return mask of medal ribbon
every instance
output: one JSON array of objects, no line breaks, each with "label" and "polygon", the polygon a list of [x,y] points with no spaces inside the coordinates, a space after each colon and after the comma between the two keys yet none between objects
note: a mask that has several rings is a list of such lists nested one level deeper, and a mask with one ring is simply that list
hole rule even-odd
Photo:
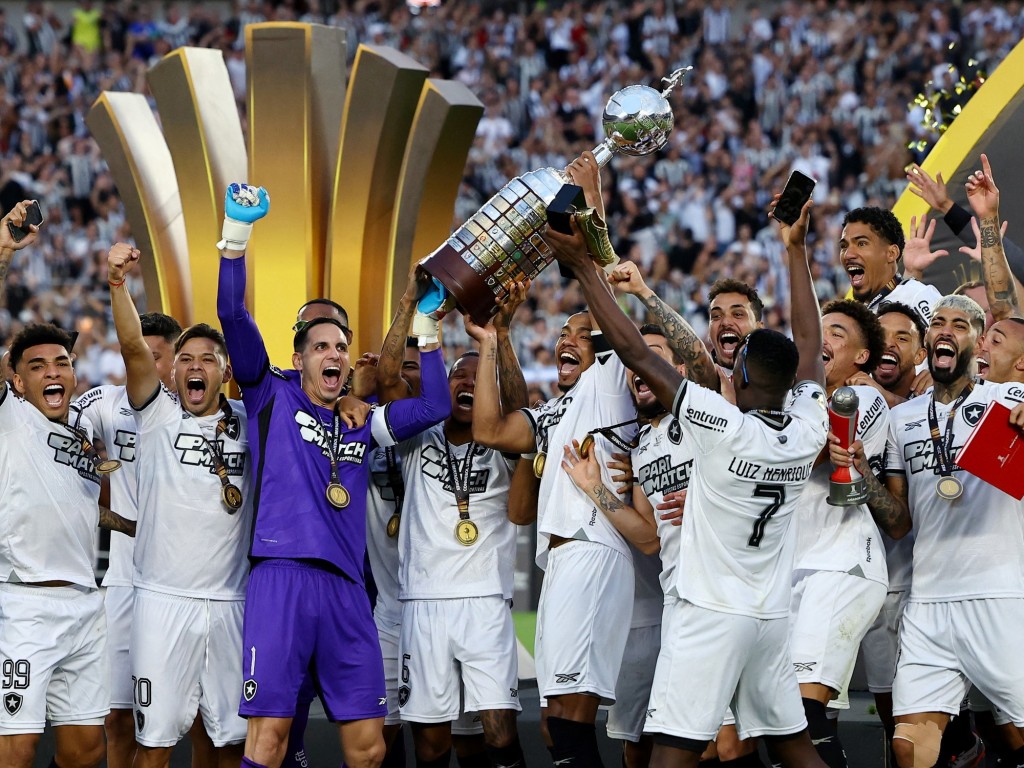
[{"label": "medal ribbon", "polygon": [[77,411],[76,424],[72,426],[69,422],[60,424],[81,442],[82,449],[91,462],[95,472],[103,460],[94,444],[89,440],[85,430],[79,426],[83,411]]},{"label": "medal ribbon", "polygon": [[635,418],[620,423],[604,427],[599,427],[586,433],[591,436],[598,434],[602,435],[622,451],[629,452],[636,447],[636,438],[632,441],[628,442],[624,440],[613,431],[621,427],[639,423],[639,418]]},{"label": "medal ribbon", "polygon": [[477,443],[471,441],[466,457],[463,462],[461,470],[457,470],[457,463],[446,435],[445,436],[445,447],[450,481],[454,490],[461,520],[469,520],[469,505],[470,495],[469,491],[473,460]]},{"label": "medal ribbon", "polygon": [[893,290],[904,282],[904,275],[898,271],[886,284],[878,294],[867,303],[868,308],[874,310],[880,305]]},{"label": "medal ribbon", "polygon": [[221,482],[222,490],[227,488],[231,483],[228,476],[227,469],[223,456],[223,448],[218,439],[226,432],[233,412],[229,402],[225,396],[221,393],[219,405],[223,413],[216,426],[214,440],[210,441],[200,429],[200,434],[212,457],[214,471]]},{"label": "medal ribbon", "polygon": [[971,381],[954,402],[947,418],[945,434],[940,436],[935,405],[934,392],[929,400],[928,420],[932,443],[940,475],[945,478],[953,475],[953,462],[948,452],[952,450],[954,418],[958,409],[968,397],[973,389],[974,385]]},{"label": "medal ribbon", "polygon": [[398,468],[397,460],[394,447],[384,448],[387,467],[387,475],[389,484],[395,496],[395,514],[400,516],[404,499],[404,484],[401,473]]}]

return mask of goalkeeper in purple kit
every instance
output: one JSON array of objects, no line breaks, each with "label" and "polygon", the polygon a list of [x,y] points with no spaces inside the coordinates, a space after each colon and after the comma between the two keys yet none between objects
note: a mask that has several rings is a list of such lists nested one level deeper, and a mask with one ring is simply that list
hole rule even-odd
[{"label": "goalkeeper in purple kit", "polygon": [[263,188],[232,184],[226,197],[218,296],[218,313],[250,423],[250,448],[255,469],[254,530],[250,554],[253,565],[247,593],[242,647],[243,679],[240,713],[249,719],[243,766],[277,768],[284,758],[298,691],[305,677],[312,675],[330,720],[338,722],[345,763],[352,768],[378,765],[386,752],[381,730],[387,707],[380,647],[364,583],[365,507],[371,445],[390,446],[444,420],[451,413],[446,374],[439,349],[422,354],[422,396],[372,409],[364,425],[354,426],[340,411],[340,398],[351,365],[345,328],[333,318],[314,319],[295,334],[293,364],[300,377],[288,377],[271,365],[261,335],[244,304],[246,275],[244,252],[253,223],[269,211],[269,196]]}]

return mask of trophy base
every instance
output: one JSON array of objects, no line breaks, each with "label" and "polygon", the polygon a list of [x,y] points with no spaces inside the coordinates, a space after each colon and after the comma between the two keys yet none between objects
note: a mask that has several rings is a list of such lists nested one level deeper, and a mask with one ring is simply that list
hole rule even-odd
[{"label": "trophy base", "polygon": [[829,493],[827,500],[828,504],[835,506],[846,506],[862,504],[866,502],[868,498],[866,483],[863,479],[850,483],[842,483],[830,482]]}]

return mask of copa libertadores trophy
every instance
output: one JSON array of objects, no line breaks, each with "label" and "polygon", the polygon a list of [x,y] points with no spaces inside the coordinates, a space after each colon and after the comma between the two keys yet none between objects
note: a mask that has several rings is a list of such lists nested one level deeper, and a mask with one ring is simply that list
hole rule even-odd
[{"label": "copa libertadores trophy", "polygon": [[[456,305],[482,325],[497,311],[496,301],[505,297],[513,283],[533,278],[553,261],[550,248],[540,236],[547,220],[547,209],[564,186],[573,183],[563,169],[542,168],[512,179],[468,220],[443,244],[421,262],[424,269],[445,287]],[[632,156],[644,156],[665,147],[675,120],[667,97],[692,67],[686,67],[663,79],[667,86],[660,92],[648,86],[633,85],[616,92],[607,102],[602,119],[606,139],[592,151],[600,168],[606,165],[616,152]],[[604,222],[578,218],[577,223],[591,228],[590,234],[584,228],[593,256],[598,249],[611,254],[610,244],[606,249],[592,245],[596,230],[607,243],[607,232],[600,232]]]}]

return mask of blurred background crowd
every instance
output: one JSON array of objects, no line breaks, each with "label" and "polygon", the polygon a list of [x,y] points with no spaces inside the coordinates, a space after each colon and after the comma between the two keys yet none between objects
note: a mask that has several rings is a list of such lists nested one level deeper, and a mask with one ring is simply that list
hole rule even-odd
[{"label": "blurred background crowd", "polygon": [[[843,213],[862,204],[890,207],[905,186],[904,171],[934,140],[915,95],[965,81],[976,71],[992,71],[1024,34],[1021,2],[830,1],[626,0],[551,2],[458,0],[412,8],[402,0],[284,0],[261,2],[79,2],[0,3],[0,212],[24,198],[38,198],[47,221],[38,246],[18,252],[0,303],[0,348],[23,323],[48,320],[80,331],[77,366],[81,390],[105,382],[122,383],[123,368],[110,321],[105,262],[109,245],[131,236],[115,186],[85,124],[85,115],[101,90],[147,92],[145,70],[178,45],[222,48],[245,126],[244,26],[263,21],[304,21],[340,26],[348,30],[350,57],[359,42],[397,47],[430,68],[433,76],[458,79],[474,90],[485,106],[460,190],[453,227],[465,219],[510,178],[536,167],[561,167],[602,139],[601,116],[607,97],[633,83],[657,85],[661,77],[684,65],[695,67],[672,99],[677,123],[666,149],[650,157],[614,159],[602,176],[612,241],[621,255],[640,264],[650,286],[703,331],[708,286],[720,276],[736,277],[756,287],[766,303],[765,325],[785,331],[788,323],[780,246],[765,214],[768,201],[795,168],[817,179],[813,222],[814,278],[822,301],[843,293],[849,285],[834,256]],[[565,317],[582,305],[580,291],[553,268],[540,275],[519,315],[513,337],[536,398],[551,395],[553,344]],[[459,321],[446,321],[446,344],[458,348],[468,343]],[[137,301],[144,305],[140,281],[133,286]]]}]

